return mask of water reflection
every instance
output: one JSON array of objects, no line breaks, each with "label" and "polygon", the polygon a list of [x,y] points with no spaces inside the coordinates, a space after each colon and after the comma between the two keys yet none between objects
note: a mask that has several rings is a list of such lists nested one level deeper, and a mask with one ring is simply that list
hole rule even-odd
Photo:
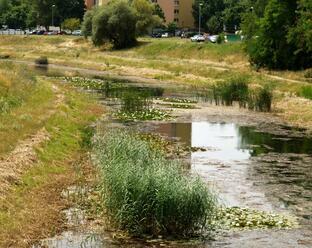
[{"label": "water reflection", "polygon": [[155,131],[169,137],[175,137],[188,146],[197,147],[205,147],[207,151],[193,152],[191,156],[192,170],[199,174],[204,180],[217,186],[220,195],[227,205],[235,205],[269,211],[282,211],[289,210],[301,219],[301,223],[311,223],[312,199],[311,193],[312,171],[312,138],[298,138],[288,137],[259,132],[253,127],[242,127],[232,123],[191,122],[193,123],[169,123],[156,125]]}]

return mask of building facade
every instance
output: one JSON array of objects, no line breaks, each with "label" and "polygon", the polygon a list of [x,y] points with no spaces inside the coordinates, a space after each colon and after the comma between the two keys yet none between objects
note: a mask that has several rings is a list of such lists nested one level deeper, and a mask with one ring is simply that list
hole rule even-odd
[{"label": "building facade", "polygon": [[[178,26],[182,28],[193,28],[194,26],[194,19],[192,13],[192,8],[193,0],[150,0],[153,2],[159,4],[159,5],[162,9],[165,15],[166,23],[167,24],[173,22],[177,23]],[[108,0],[86,0],[86,5],[88,9],[92,8],[95,4],[96,5],[100,6],[105,4],[110,1]]]},{"label": "building facade", "polygon": [[193,28],[194,26],[194,19],[192,14],[192,10],[193,0],[151,0],[155,3],[159,4],[159,6],[163,9],[165,16],[166,20],[166,24],[173,22],[177,23],[178,26],[184,28]]}]

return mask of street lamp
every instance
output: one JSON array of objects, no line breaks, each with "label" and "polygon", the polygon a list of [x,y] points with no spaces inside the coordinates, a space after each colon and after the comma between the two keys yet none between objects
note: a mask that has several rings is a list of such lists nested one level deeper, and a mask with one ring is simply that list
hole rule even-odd
[{"label": "street lamp", "polygon": [[54,8],[57,6],[53,5],[52,5],[52,27],[54,27]]},{"label": "street lamp", "polygon": [[201,8],[203,5],[203,3],[199,3],[199,36],[201,33]]}]

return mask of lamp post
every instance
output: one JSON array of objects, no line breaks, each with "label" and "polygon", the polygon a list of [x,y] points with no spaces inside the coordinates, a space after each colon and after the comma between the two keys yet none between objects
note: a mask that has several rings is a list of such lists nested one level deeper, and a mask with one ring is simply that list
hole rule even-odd
[{"label": "lamp post", "polygon": [[57,6],[53,5],[52,5],[52,27],[54,27],[54,8]]},{"label": "lamp post", "polygon": [[199,36],[201,33],[201,8],[203,5],[203,3],[199,3]]}]

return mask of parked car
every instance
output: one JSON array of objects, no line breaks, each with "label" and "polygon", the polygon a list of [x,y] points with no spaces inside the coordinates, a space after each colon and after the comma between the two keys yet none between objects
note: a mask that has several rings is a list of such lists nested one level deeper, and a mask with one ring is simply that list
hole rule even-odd
[{"label": "parked car", "polygon": [[164,32],[161,36],[161,38],[168,38],[169,37],[169,33],[167,31],[165,34]]},{"label": "parked car", "polygon": [[192,37],[191,36],[191,41],[194,42],[204,42],[205,41],[205,37],[202,35],[196,35]]},{"label": "parked car", "polygon": [[80,30],[76,30],[72,32],[72,35],[77,36],[81,36],[82,35],[82,31]]},{"label": "parked car", "polygon": [[208,36],[208,40],[212,42],[212,43],[216,43],[218,38],[218,35],[210,35],[212,36]]},{"label": "parked car", "polygon": [[162,36],[162,34],[160,33],[156,33],[152,34],[152,37],[155,38],[161,38]]},{"label": "parked car", "polygon": [[45,32],[45,30],[39,30],[35,33],[38,35],[43,35]]}]

